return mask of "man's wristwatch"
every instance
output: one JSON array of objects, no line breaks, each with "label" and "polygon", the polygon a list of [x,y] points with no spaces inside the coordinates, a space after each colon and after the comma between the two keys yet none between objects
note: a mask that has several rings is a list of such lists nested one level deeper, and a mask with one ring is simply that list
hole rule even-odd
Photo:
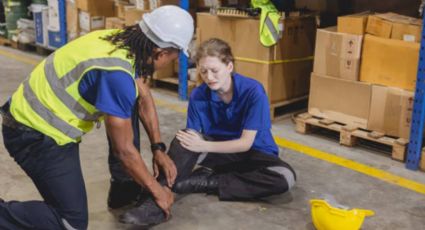
[{"label": "man's wristwatch", "polygon": [[155,143],[151,144],[151,151],[153,152],[157,150],[159,150],[163,152],[165,152],[167,148],[166,145],[162,142],[157,142],[159,143]]}]

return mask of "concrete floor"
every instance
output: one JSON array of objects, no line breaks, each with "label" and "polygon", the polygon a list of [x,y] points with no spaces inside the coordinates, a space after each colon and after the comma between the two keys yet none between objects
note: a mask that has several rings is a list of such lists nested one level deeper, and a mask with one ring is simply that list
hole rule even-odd
[{"label": "concrete floor", "polygon": [[[273,230],[278,229],[314,229],[310,215],[309,200],[329,194],[346,206],[375,210],[375,216],[366,219],[362,229],[425,229],[425,199],[424,195],[342,167],[287,149],[281,149],[281,157],[295,168],[299,178],[296,185],[289,193],[255,202],[219,202],[215,196],[195,195],[188,195],[176,201],[172,211],[173,216],[171,220],[152,229],[247,229]],[[119,224],[116,219],[120,211],[110,212],[106,206],[109,178],[107,166],[107,145],[103,127],[85,136],[80,148],[82,165],[88,194],[90,217],[89,229],[138,229],[131,226]],[[301,135],[294,132],[293,122],[287,118],[273,123],[273,134],[281,137],[379,169],[420,183],[425,184],[425,174],[421,172],[413,172],[405,169],[404,164],[391,160],[387,155],[360,148],[348,148],[340,146],[336,141],[317,135]],[[0,138],[0,197],[6,200],[18,200],[41,199],[37,191],[29,179],[9,156],[2,143],[2,138]],[[39,56],[26,54],[15,50],[0,47],[0,103],[3,103],[32,69],[31,60],[40,60]],[[185,115],[182,111],[187,106],[186,102],[179,101],[175,94],[167,91],[154,89],[153,93],[157,101],[162,134],[164,141],[169,143],[176,131],[185,126]],[[147,164],[151,166],[151,158],[146,135],[142,137],[142,154]]]}]

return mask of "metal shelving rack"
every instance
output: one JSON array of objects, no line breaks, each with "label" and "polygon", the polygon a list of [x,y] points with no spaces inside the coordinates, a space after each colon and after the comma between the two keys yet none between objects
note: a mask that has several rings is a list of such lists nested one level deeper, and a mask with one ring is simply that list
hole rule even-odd
[{"label": "metal shelving rack", "polygon": [[414,170],[418,170],[421,157],[422,149],[423,135],[425,120],[425,15],[424,13],[423,24],[422,35],[419,58],[417,78],[415,96],[413,108],[412,120],[411,124],[410,141],[408,147],[406,166],[409,169]]},{"label": "metal shelving rack", "polygon": [[[179,80],[178,90],[179,98],[182,100],[188,100],[188,57],[187,57],[181,52],[180,51],[179,60],[179,74],[178,72]],[[180,7],[188,11],[189,9],[189,0],[180,0]]]}]

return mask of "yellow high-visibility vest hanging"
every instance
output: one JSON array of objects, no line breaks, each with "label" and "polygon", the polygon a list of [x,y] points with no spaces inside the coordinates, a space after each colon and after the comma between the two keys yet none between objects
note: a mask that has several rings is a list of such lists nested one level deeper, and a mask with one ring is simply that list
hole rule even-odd
[{"label": "yellow high-visibility vest hanging", "polygon": [[275,45],[282,36],[283,26],[280,21],[281,15],[273,4],[270,0],[251,0],[251,4],[253,8],[261,8],[259,35],[260,37],[260,41],[264,46],[269,47]]}]

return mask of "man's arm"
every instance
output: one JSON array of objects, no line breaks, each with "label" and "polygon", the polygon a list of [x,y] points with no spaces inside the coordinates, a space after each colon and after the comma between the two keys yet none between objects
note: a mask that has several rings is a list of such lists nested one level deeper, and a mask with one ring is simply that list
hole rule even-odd
[{"label": "man's arm", "polygon": [[136,81],[139,93],[138,104],[138,111],[140,119],[149,137],[150,143],[156,143],[161,142],[161,138],[158,118],[156,109],[151,92],[149,87],[148,82],[144,82],[143,78],[138,78]]},{"label": "man's arm", "polygon": [[106,115],[105,122],[107,132],[111,140],[113,151],[121,161],[125,169],[134,180],[141,185],[142,185],[150,191],[154,197],[158,205],[169,215],[171,205],[173,202],[173,195],[169,189],[161,186],[149,172],[137,149],[133,146],[133,136],[131,123],[131,119],[124,119],[114,116]]},{"label": "man's arm", "polygon": [[[148,82],[144,82],[142,78],[136,80],[139,93],[138,104],[138,111],[140,119],[149,137],[151,144],[161,142],[161,138],[158,118],[156,109],[152,95],[149,88]],[[154,175],[158,176],[159,173],[158,166],[163,170],[167,179],[167,182],[170,187],[173,185],[177,175],[177,170],[173,161],[163,152],[158,150],[153,153],[154,155],[154,160],[153,164],[154,170]]]}]

